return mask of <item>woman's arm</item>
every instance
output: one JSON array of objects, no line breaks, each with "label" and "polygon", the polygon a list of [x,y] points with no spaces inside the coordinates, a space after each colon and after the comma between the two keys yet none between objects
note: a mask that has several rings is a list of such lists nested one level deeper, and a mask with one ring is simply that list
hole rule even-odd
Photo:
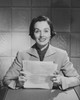
[{"label": "woman's arm", "polygon": [[65,89],[76,86],[80,84],[80,76],[75,68],[74,68],[72,63],[70,61],[67,53],[66,51],[63,59],[63,64],[61,65],[63,65],[61,69],[62,73],[63,71],[64,77],[61,78],[62,84],[62,89]]},{"label": "woman's arm", "polygon": [[14,60],[14,61],[9,69],[6,73],[6,74],[3,79],[3,83],[6,85],[7,85],[12,88],[15,89],[16,85],[16,82],[18,78],[20,72],[22,68],[22,60],[21,53],[18,52]]},{"label": "woman's arm", "polygon": [[53,88],[55,88],[55,86],[56,86],[62,90],[68,89],[69,88],[74,87],[80,84],[80,76],[77,71],[73,66],[73,65],[69,60],[68,54],[66,52],[62,52],[64,53],[63,56],[64,54],[62,61],[61,70],[63,74],[64,75],[60,75],[59,73],[53,76],[51,80],[53,81]]}]

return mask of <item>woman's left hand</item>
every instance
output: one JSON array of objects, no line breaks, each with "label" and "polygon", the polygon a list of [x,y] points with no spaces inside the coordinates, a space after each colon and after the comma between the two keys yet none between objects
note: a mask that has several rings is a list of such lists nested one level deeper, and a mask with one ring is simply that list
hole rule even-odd
[{"label": "woman's left hand", "polygon": [[64,76],[58,75],[54,75],[51,77],[51,81],[53,82],[53,85],[56,84],[59,86],[63,85],[62,84],[62,77]]}]

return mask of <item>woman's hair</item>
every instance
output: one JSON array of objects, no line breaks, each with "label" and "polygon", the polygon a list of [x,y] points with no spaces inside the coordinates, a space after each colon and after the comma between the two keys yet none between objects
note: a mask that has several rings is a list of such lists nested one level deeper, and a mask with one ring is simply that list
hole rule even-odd
[{"label": "woman's hair", "polygon": [[29,30],[29,34],[33,40],[34,38],[35,40],[34,34],[35,28],[34,27],[36,22],[42,21],[46,21],[50,27],[51,33],[51,38],[56,35],[56,31],[55,33],[53,25],[52,23],[48,17],[44,16],[39,16],[37,17],[32,19]]}]

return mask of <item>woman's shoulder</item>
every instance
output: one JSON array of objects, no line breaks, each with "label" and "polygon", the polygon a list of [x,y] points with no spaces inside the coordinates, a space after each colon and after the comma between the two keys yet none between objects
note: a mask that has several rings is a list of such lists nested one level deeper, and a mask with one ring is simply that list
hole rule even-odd
[{"label": "woman's shoulder", "polygon": [[32,52],[33,51],[33,47],[30,47],[25,50],[19,50],[17,53],[17,54],[22,55],[24,55]]},{"label": "woman's shoulder", "polygon": [[66,53],[67,51],[58,47],[57,47],[50,45],[52,49],[53,49],[58,53]]},{"label": "woman's shoulder", "polygon": [[25,50],[20,50],[16,53],[20,54],[24,54],[31,50],[31,48],[29,48]]}]

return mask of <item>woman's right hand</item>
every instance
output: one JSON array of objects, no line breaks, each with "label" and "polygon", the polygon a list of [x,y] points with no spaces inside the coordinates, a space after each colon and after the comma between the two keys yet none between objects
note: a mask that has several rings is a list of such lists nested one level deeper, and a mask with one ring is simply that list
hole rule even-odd
[{"label": "woman's right hand", "polygon": [[27,74],[23,71],[21,71],[19,76],[18,79],[20,85],[23,86],[24,84],[27,80]]}]

